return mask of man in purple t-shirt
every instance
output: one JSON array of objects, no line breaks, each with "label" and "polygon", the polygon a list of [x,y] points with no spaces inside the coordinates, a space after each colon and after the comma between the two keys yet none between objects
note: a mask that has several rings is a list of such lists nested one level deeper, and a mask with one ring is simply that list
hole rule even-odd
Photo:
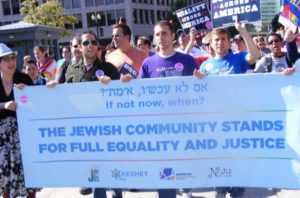
[{"label": "man in purple t-shirt", "polygon": [[159,51],[154,55],[145,59],[142,64],[141,68],[139,72],[138,78],[152,78],[163,77],[184,76],[190,76],[194,74],[194,70],[198,67],[192,56],[175,51],[173,47],[173,41],[175,38],[175,33],[171,24],[166,21],[160,21],[155,24],[154,29],[154,38],[156,41]]},{"label": "man in purple t-shirt", "polygon": [[[138,75],[138,78],[154,78],[163,77],[186,76],[192,76],[196,70],[197,66],[196,62],[192,56],[175,51],[173,47],[173,41],[175,38],[175,33],[171,24],[166,21],[160,21],[155,24],[154,29],[154,38],[156,41],[159,51],[154,55],[145,59],[143,62]],[[158,189],[159,198],[176,198],[176,189]]]}]

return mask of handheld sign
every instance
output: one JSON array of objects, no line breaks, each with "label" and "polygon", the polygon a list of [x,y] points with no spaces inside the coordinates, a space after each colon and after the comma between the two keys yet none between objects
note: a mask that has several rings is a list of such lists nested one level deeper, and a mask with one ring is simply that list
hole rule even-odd
[{"label": "handheld sign", "polygon": [[195,27],[197,31],[204,30],[212,29],[211,20],[211,19],[208,8],[206,2],[199,2],[199,3],[183,8],[179,10],[175,11],[177,17],[181,25],[184,30],[188,30],[192,27]]},{"label": "handheld sign", "polygon": [[125,74],[129,73],[133,78],[137,78],[138,73],[134,68],[134,67],[125,62],[121,67],[120,72],[121,74]]},{"label": "handheld sign", "polygon": [[260,4],[260,0],[251,0],[239,1],[217,0],[212,0],[211,3],[211,14],[212,18],[213,28],[232,26],[234,25],[235,21],[238,21],[244,23],[256,23],[261,21]]},{"label": "handheld sign", "polygon": [[297,27],[300,27],[300,1],[296,2],[297,1],[282,0],[281,6],[281,10],[280,15],[278,21],[286,27],[288,27],[295,33],[297,29]]}]

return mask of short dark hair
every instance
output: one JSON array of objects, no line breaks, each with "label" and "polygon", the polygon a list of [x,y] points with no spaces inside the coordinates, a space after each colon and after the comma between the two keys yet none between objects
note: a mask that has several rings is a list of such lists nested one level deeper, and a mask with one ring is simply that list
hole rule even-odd
[{"label": "short dark hair", "polygon": [[161,20],[161,21],[156,22],[154,26],[154,27],[159,26],[168,26],[169,30],[170,28],[171,33],[175,33],[174,28],[172,24],[165,20]]},{"label": "short dark hair", "polygon": [[127,25],[123,23],[119,23],[114,25],[113,24],[112,29],[114,29],[118,28],[122,29],[122,31],[124,36],[128,35],[129,37],[129,41],[131,38],[132,33],[131,31],[128,25]]},{"label": "short dark hair", "polygon": [[272,32],[268,34],[267,37],[267,41],[268,43],[269,37],[273,36],[277,37],[280,41],[281,43],[283,40],[283,39],[281,35],[281,34],[274,32]]},{"label": "short dark hair", "polygon": [[94,32],[89,30],[90,31],[85,31],[80,34],[78,40],[78,41],[80,44],[81,46],[82,39],[82,35],[86,34],[90,34],[94,36],[97,41],[98,41],[98,37],[97,36]]},{"label": "short dark hair", "polygon": [[28,66],[30,64],[35,65],[33,66],[37,67],[37,65],[35,61],[33,60],[29,60],[24,66],[24,68]]},{"label": "short dark hair", "polygon": [[145,36],[140,36],[140,38],[139,36],[137,40],[141,40],[144,45],[147,45],[150,49],[151,47],[151,43],[150,39]]}]

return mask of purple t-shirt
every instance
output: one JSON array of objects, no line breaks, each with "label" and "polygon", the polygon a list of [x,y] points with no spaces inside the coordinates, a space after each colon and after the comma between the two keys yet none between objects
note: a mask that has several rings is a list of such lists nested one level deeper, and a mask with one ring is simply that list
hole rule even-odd
[{"label": "purple t-shirt", "polygon": [[162,77],[183,76],[189,76],[193,75],[194,70],[198,67],[193,57],[189,55],[180,53],[181,52],[175,52],[174,54],[168,57],[162,57],[157,53],[154,55],[145,59],[142,64],[141,68],[139,72],[138,78],[157,78]]}]

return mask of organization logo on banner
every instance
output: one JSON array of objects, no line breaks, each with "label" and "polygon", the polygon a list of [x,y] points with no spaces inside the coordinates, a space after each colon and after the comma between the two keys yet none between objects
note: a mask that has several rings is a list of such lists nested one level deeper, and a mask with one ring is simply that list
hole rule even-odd
[{"label": "organization logo on banner", "polygon": [[232,170],[231,168],[219,167],[210,167],[209,171],[208,178],[225,178],[232,177]]},{"label": "organization logo on banner", "polygon": [[175,172],[173,168],[164,168],[160,170],[160,179],[163,180],[174,180],[176,179]]},{"label": "organization logo on banner", "polygon": [[112,176],[115,180],[124,181],[125,181],[130,178],[145,177],[149,176],[148,175],[148,171],[142,170],[134,171],[124,170],[120,170],[115,168],[111,171],[112,175]]},{"label": "organization logo on banner", "polygon": [[99,176],[99,169],[90,169],[88,180],[88,182],[99,182],[100,181]]},{"label": "organization logo on banner", "polygon": [[196,178],[195,177],[191,172],[174,172],[176,171],[172,168],[164,168],[160,170],[160,179],[163,180],[184,180],[192,178]]}]

